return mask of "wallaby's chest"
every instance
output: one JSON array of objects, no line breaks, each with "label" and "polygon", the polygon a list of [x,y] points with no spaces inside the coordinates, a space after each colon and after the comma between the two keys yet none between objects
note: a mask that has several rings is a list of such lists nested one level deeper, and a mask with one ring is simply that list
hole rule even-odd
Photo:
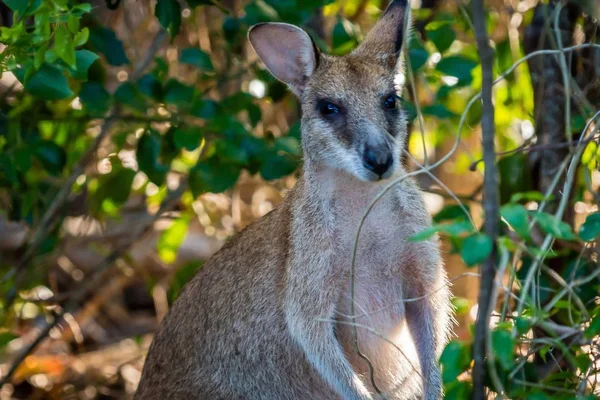
[{"label": "wallaby's chest", "polygon": [[380,200],[370,211],[364,221],[363,218],[369,207],[371,200],[374,196],[364,195],[353,199],[337,202],[333,243],[334,249],[334,261],[337,265],[338,272],[345,269],[351,270],[353,262],[356,275],[365,283],[369,282],[377,284],[399,275],[402,255],[406,244],[407,235],[403,227],[403,220],[406,216],[394,193],[390,193],[387,197]]},{"label": "wallaby's chest", "polygon": [[[379,374],[382,386],[391,389],[410,372],[406,367],[405,358],[399,356],[398,348],[411,359],[416,359],[416,350],[405,323],[404,285],[403,255],[406,251],[407,237],[406,225],[403,220],[408,216],[391,192],[388,197],[381,200],[372,210],[364,221],[357,243],[356,236],[362,217],[369,204],[365,199],[364,205],[357,201],[344,207],[345,212],[336,219],[334,262],[337,273],[344,275],[346,284],[339,300],[336,330],[338,334],[338,339],[355,370],[362,374],[367,374],[365,362],[356,354],[353,323],[358,325],[357,330],[361,352],[369,357]],[[351,271],[354,270],[354,289],[352,289]],[[394,371],[386,375],[381,371]]]}]

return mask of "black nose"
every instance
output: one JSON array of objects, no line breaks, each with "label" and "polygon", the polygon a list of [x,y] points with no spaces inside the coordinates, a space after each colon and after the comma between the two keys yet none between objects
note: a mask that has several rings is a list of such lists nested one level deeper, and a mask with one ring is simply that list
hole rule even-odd
[{"label": "black nose", "polygon": [[390,151],[386,149],[385,151],[374,151],[368,147],[364,154],[363,161],[364,167],[373,172],[380,177],[384,175],[388,170],[393,163],[393,157]]}]

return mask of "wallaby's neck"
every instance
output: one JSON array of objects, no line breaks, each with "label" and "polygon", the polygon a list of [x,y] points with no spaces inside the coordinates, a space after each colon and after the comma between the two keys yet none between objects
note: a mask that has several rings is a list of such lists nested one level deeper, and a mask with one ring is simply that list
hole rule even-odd
[{"label": "wallaby's neck", "polygon": [[[319,212],[330,215],[335,218],[352,217],[363,213],[376,196],[395,179],[395,177],[377,182],[369,182],[360,180],[344,171],[312,163],[307,161],[303,167],[301,182],[302,187],[301,194],[309,202],[320,208]],[[403,168],[399,168],[397,176],[403,173]]]}]

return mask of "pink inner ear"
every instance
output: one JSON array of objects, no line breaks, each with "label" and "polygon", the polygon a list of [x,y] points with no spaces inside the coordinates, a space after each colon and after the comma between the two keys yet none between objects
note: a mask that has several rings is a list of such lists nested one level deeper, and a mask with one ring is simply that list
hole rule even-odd
[{"label": "pink inner ear", "polygon": [[280,23],[269,23],[256,26],[249,32],[249,38],[256,52],[274,76],[286,83],[298,94],[302,91],[305,80],[313,74],[316,64],[316,57],[312,42],[309,36],[301,29],[292,25]]}]

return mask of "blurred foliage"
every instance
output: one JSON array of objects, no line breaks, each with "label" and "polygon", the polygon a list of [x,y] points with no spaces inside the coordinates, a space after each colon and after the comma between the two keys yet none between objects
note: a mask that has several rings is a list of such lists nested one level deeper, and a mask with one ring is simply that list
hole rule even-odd
[{"label": "blurred foliage", "polygon": [[[8,348],[23,333],[28,309],[32,315],[51,316],[55,306],[68,307],[63,301],[27,301],[41,287],[53,286],[48,274],[74,235],[65,227],[70,217],[81,216],[106,225],[119,221],[132,231],[125,216],[131,205],[141,198],[143,213],[154,215],[178,187],[184,189],[169,223],[156,240],[156,255],[164,265],[174,264],[195,220],[211,222],[206,206],[197,201],[208,193],[232,192],[240,181],[255,175],[268,182],[293,175],[301,160],[298,108],[295,98],[256,61],[245,40],[248,27],[265,21],[283,21],[304,27],[322,50],[338,55],[348,54],[360,41],[386,4],[376,0],[253,0],[240,2],[157,0],[150,8],[152,18],[141,29],[146,37],[143,45],[123,40],[123,28],[104,23],[112,14],[131,10],[106,11],[102,2],[93,5],[73,0],[8,0],[3,3],[12,14],[12,22],[0,28],[0,72],[11,72],[18,79],[0,97],[0,220],[25,226],[26,235],[15,247],[2,246],[0,293],[3,303],[0,349]],[[584,381],[598,373],[597,343],[600,329],[598,250],[600,215],[597,210],[599,148],[595,139],[585,144],[568,209],[579,209],[580,221],[565,221],[561,216],[538,209],[553,196],[536,191],[527,146],[532,145],[534,95],[527,63],[522,63],[495,86],[496,123],[503,225],[497,242],[506,290],[500,292],[499,312],[490,336],[489,389],[513,399],[591,398],[596,378],[587,390]],[[468,109],[469,100],[479,93],[481,72],[467,4],[450,2],[437,10],[415,9],[413,15],[416,27],[407,52],[407,83],[402,102],[410,117],[410,151],[420,163],[441,160],[459,133],[463,143],[442,167],[460,177],[461,199],[481,182],[481,147],[469,139],[478,137],[482,106],[477,101]],[[433,227],[412,237],[418,241],[439,233],[468,268],[479,265],[491,252],[495,243],[480,231],[481,197],[477,190],[459,205],[451,195],[435,214]],[[495,51],[495,76],[499,76],[524,57],[522,29],[531,23],[535,2],[521,2],[506,15],[502,2],[495,2],[487,20]],[[448,345],[440,359],[448,398],[466,399],[471,391],[469,373],[472,363],[470,340],[462,336]],[[168,303],[172,303],[184,285],[202,265],[202,261],[191,261],[166,274]],[[541,378],[533,356],[555,357],[557,348],[567,364]],[[132,267],[145,280],[150,293],[161,287],[161,278]],[[594,112],[574,113],[572,127],[581,131]],[[539,269],[558,257],[564,267],[555,276]],[[470,313],[472,299],[455,298],[458,315]],[[124,244],[95,244],[104,257]],[[551,336],[536,342],[534,332],[540,328]],[[552,331],[555,323],[569,329],[570,335]],[[529,291],[519,292],[527,280],[534,279]],[[118,259],[134,265],[124,253]],[[21,370],[20,376],[35,376]]]}]

